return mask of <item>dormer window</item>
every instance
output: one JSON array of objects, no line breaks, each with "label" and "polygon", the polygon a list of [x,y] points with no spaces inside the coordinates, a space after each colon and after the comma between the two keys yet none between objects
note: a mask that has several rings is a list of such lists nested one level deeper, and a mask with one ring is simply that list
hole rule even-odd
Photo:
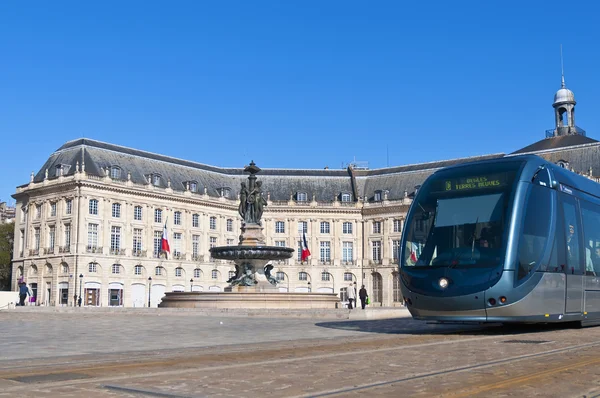
[{"label": "dormer window", "polygon": [[151,184],[155,186],[160,186],[161,184],[161,175],[159,174],[148,174],[146,177],[149,184]]},{"label": "dormer window", "polygon": [[70,168],[70,165],[64,164],[59,164],[55,166],[55,176],[62,176],[67,174]]},{"label": "dormer window", "polygon": [[112,166],[110,169],[110,177],[113,179],[121,179],[121,168],[117,166]]},{"label": "dormer window", "polygon": [[297,197],[297,201],[302,202],[306,202],[308,197],[306,192],[297,192],[296,197]]},{"label": "dormer window", "polygon": [[569,169],[569,162],[564,160],[559,160],[556,164],[560,167],[562,168]]},{"label": "dormer window", "polygon": [[341,201],[347,203],[347,202],[351,202],[351,195],[348,193],[342,193],[341,197]]},{"label": "dormer window", "polygon": [[197,189],[198,185],[196,181],[191,181],[187,184],[189,184],[189,190],[192,192],[197,192]]},{"label": "dormer window", "polygon": [[374,192],[374,201],[377,202],[382,201],[383,193],[381,190],[378,190]]},{"label": "dormer window", "polygon": [[228,187],[218,188],[219,195],[222,197],[228,198],[230,194],[231,189]]}]

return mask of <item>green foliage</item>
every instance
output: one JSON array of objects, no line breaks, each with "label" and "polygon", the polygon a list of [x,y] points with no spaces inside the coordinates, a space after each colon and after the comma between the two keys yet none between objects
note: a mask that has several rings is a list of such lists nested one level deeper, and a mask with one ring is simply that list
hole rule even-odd
[{"label": "green foliage", "polygon": [[6,223],[4,224],[0,224],[0,290],[10,290],[11,274],[11,263],[13,256],[14,230],[14,223]]}]

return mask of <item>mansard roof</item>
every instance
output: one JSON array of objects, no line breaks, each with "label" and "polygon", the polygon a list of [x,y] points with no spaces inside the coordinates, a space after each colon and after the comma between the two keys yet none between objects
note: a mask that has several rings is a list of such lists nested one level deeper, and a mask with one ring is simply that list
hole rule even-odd
[{"label": "mansard roof", "polygon": [[[416,187],[422,184],[427,177],[440,168],[480,160],[487,160],[525,153],[533,153],[555,163],[562,161],[577,172],[588,173],[590,168],[600,173],[600,142],[583,136],[572,135],[545,139],[507,155],[501,153],[424,163],[367,170],[349,168],[345,169],[275,169],[263,168],[258,177],[263,183],[263,192],[268,193],[271,200],[280,201],[295,199],[298,193],[305,193],[308,200],[327,201],[339,200],[342,193],[352,194],[352,200],[373,200],[375,193],[379,191],[390,200],[401,199],[405,194],[412,195]],[[71,175],[85,163],[85,172],[91,175],[104,176],[110,168],[116,166],[121,169],[120,179],[130,178],[133,183],[149,184],[149,175],[160,175],[160,186],[166,187],[169,180],[173,190],[184,191],[187,182],[196,181],[198,191],[202,193],[205,189],[209,196],[220,196],[220,188],[230,188],[230,198],[235,198],[239,194],[240,183],[246,180],[247,175],[242,168],[223,168],[89,139],[81,138],[66,143],[53,153],[34,177],[34,182],[43,181],[47,172],[50,179],[58,177],[61,170],[64,175]]]}]

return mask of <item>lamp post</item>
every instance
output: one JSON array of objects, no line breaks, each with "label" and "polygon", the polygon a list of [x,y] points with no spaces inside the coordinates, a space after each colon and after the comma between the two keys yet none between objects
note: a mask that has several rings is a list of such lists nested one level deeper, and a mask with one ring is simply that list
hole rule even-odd
[{"label": "lamp post", "polygon": [[152,277],[148,277],[149,284],[148,297],[148,307],[152,306],[151,305],[151,291]]},{"label": "lamp post", "polygon": [[190,281],[190,292],[194,291],[193,290],[193,278],[191,278]]},{"label": "lamp post", "polygon": [[309,280],[307,284],[308,284],[308,291],[310,294],[311,290],[311,283]]},{"label": "lamp post", "polygon": [[79,275],[80,281],[80,289],[78,301],[78,306],[81,307],[82,299],[82,286],[83,274],[81,274]]}]

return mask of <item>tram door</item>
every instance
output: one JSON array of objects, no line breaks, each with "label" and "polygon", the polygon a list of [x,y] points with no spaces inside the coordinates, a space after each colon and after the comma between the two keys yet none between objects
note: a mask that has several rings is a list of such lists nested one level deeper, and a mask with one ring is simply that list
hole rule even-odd
[{"label": "tram door", "polygon": [[583,265],[585,257],[582,254],[582,231],[577,204],[575,197],[561,193],[564,221],[565,243],[565,260],[566,264],[565,268],[566,278],[566,302],[565,313],[581,313],[583,304],[584,280]]}]

